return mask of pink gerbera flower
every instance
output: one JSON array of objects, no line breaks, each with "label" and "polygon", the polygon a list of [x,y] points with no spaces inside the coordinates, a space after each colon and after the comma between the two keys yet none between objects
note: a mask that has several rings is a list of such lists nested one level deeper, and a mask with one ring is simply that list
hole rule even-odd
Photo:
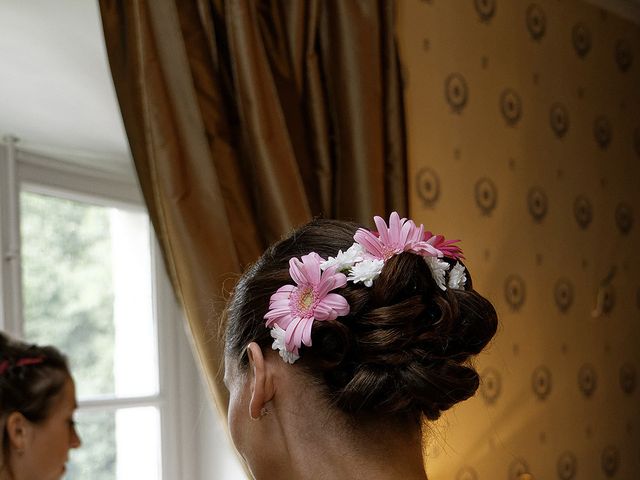
[{"label": "pink gerbera flower", "polygon": [[355,241],[364,247],[367,253],[373,258],[385,261],[392,257],[405,251],[410,251],[414,253],[425,255],[437,256],[439,252],[431,245],[423,241],[423,234],[424,230],[423,226],[417,227],[413,221],[405,218],[401,219],[398,213],[394,211],[390,216],[389,225],[379,216],[374,216],[374,221],[378,230],[376,233],[362,228],[358,229],[354,236]]},{"label": "pink gerbera flower", "polygon": [[424,233],[423,240],[430,245],[441,252],[446,257],[458,260],[459,259],[464,259],[464,257],[461,248],[457,245],[454,244],[461,241],[459,240],[446,240],[443,235],[435,235],[429,231]]},{"label": "pink gerbera flower", "polygon": [[316,253],[311,253],[300,258],[291,258],[289,272],[296,285],[285,285],[279,288],[270,298],[269,310],[264,316],[267,327],[271,327],[275,324],[285,331],[285,346],[288,351],[297,355],[301,345],[312,346],[311,331],[314,320],[320,321],[333,320],[339,316],[344,316],[349,313],[350,308],[345,298],[338,294],[329,292],[345,285],[347,280],[345,275],[336,271],[336,267],[330,267],[323,271],[320,266],[325,260]]}]

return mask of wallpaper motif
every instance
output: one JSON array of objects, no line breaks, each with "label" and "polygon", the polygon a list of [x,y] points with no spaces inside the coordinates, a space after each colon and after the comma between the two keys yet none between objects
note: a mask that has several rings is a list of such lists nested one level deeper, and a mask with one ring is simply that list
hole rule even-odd
[{"label": "wallpaper motif", "polygon": [[461,238],[476,287],[494,302],[501,320],[500,330],[488,353],[481,356],[476,365],[482,379],[478,394],[428,427],[425,446],[427,471],[434,480],[640,479],[640,392],[637,384],[640,358],[640,235],[637,223],[640,196],[640,27],[579,0],[404,0],[399,3],[399,27],[404,76],[412,192],[411,216],[450,237]]}]

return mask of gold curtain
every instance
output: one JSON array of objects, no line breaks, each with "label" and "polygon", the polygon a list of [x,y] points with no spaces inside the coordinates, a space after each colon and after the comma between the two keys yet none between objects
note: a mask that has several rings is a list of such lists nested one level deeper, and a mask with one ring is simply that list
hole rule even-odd
[{"label": "gold curtain", "polygon": [[402,94],[393,24],[394,3],[383,0],[340,1],[170,0],[100,0],[100,5],[107,50],[114,82],[140,183],[173,283],[186,312],[195,347],[219,406],[224,407],[227,399],[219,378],[223,349],[215,323],[224,292],[244,266],[257,258],[266,245],[317,214],[368,222],[372,216],[396,210],[406,213],[406,168]]}]

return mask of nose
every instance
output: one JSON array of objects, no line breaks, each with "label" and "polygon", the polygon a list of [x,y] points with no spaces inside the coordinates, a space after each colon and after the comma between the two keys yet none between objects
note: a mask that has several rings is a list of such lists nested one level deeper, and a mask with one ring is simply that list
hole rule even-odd
[{"label": "nose", "polygon": [[70,448],[78,448],[80,447],[82,443],[81,439],[76,430],[74,426],[71,433],[70,444]]}]

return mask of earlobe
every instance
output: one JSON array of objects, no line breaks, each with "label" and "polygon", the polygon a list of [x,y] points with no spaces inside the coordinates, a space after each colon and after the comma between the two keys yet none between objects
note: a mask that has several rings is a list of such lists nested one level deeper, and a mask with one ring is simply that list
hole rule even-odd
[{"label": "earlobe", "polygon": [[29,422],[20,412],[13,412],[7,417],[6,424],[6,431],[12,448],[18,453],[23,452],[26,446],[27,440],[27,431],[29,427]]},{"label": "earlobe", "polygon": [[250,381],[251,383],[251,398],[249,404],[249,413],[251,418],[257,420],[263,416],[265,411],[265,405],[273,396],[271,385],[271,375],[261,349],[257,343],[253,342],[248,345],[247,350],[252,377]]}]

